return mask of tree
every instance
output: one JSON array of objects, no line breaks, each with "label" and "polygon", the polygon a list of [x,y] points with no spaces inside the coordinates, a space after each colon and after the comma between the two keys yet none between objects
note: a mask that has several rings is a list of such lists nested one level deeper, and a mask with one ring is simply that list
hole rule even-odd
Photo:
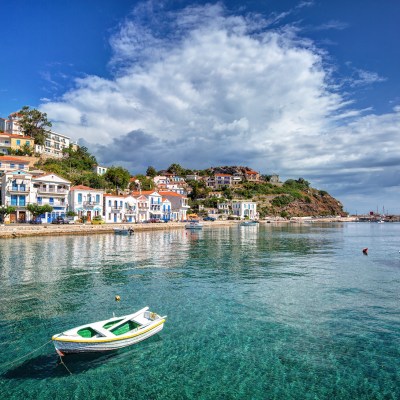
[{"label": "tree", "polygon": [[143,175],[139,175],[141,174],[135,176],[136,180],[140,183],[138,184],[133,183],[130,187],[131,190],[139,189],[139,185],[141,190],[153,190],[155,186],[154,181],[151,179]]},{"label": "tree", "polygon": [[53,211],[53,207],[47,204],[41,206],[37,204],[28,204],[26,208],[32,215],[35,220],[39,215],[41,215],[46,213],[50,213]]},{"label": "tree", "polygon": [[174,163],[175,164],[171,164],[167,170],[169,172],[179,176],[183,176],[185,173],[185,169],[178,164]]},{"label": "tree", "polygon": [[11,149],[9,150],[11,155],[24,156],[32,156],[34,152],[32,147],[27,144],[23,144],[20,148],[13,150],[15,149]]},{"label": "tree", "polygon": [[156,176],[157,176],[157,172],[155,168],[151,166],[150,165],[147,169],[146,174],[146,176],[153,178]]},{"label": "tree", "polygon": [[25,135],[33,138],[36,144],[43,146],[50,130],[48,129],[53,125],[47,118],[47,114],[43,113],[36,109],[32,109],[28,106],[24,106],[17,114],[18,114],[20,118],[18,122]]},{"label": "tree", "polygon": [[117,189],[119,188],[125,190],[128,186],[130,178],[130,174],[128,170],[127,170],[122,167],[117,167],[111,166],[113,167],[108,168],[107,172],[103,175],[105,180],[111,184],[109,185],[111,185]]},{"label": "tree", "polygon": [[10,214],[14,212],[15,212],[16,208],[12,206],[8,206],[2,205],[0,207],[0,221],[3,222],[4,222],[5,217]]}]

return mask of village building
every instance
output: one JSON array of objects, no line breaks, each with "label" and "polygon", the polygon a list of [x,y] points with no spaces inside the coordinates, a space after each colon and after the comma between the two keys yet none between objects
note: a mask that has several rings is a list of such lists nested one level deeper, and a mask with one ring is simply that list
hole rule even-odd
[{"label": "village building", "polygon": [[68,195],[69,210],[75,212],[78,218],[86,220],[89,222],[95,217],[101,216],[103,211],[103,199],[104,191],[99,189],[95,189],[82,185],[70,187],[69,197]]}]

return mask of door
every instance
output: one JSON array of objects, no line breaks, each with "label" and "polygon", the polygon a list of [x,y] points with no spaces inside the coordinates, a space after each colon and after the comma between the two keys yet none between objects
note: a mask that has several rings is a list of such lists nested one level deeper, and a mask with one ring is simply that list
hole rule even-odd
[{"label": "door", "polygon": [[87,222],[91,222],[91,218],[92,214],[91,216],[91,211],[87,211]]},{"label": "door", "polygon": [[24,211],[20,211],[19,214],[19,222],[21,223],[25,223],[26,221],[26,212]]}]

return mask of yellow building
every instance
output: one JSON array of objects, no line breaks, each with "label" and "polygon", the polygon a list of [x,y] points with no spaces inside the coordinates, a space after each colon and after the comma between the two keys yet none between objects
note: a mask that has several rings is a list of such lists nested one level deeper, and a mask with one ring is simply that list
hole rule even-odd
[{"label": "yellow building", "polygon": [[34,150],[34,139],[30,137],[18,135],[14,134],[0,133],[0,154],[9,154],[11,149],[13,150],[17,150],[26,145],[28,145],[30,149]]}]

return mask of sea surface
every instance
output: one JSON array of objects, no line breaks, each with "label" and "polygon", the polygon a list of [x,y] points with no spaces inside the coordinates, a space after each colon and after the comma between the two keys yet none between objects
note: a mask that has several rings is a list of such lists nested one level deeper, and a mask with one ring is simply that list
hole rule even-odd
[{"label": "sea surface", "polygon": [[[168,231],[138,232],[131,236],[118,236],[113,234],[2,239],[0,243],[0,399],[290,399],[400,399],[400,224],[353,223],[320,225],[311,224],[206,227],[200,232],[190,232],[180,229]],[[131,347],[102,355],[70,355],[60,361],[50,340],[52,335],[75,326],[133,312],[145,306],[162,315],[168,315],[163,331],[149,339]],[[361,253],[368,246],[368,256]],[[116,294],[122,298],[120,302],[115,301]]]}]

